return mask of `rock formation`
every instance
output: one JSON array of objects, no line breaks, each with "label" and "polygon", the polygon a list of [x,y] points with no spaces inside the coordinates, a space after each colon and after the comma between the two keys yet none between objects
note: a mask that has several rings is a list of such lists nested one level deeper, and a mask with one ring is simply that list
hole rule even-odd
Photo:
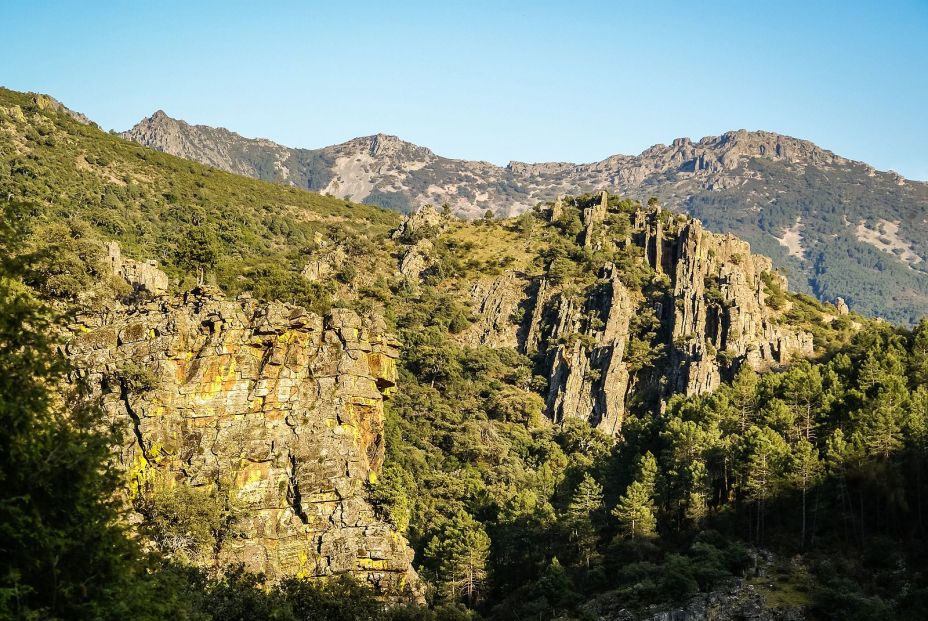
[{"label": "rock formation", "polygon": [[520,309],[526,300],[526,289],[530,284],[526,279],[512,271],[508,271],[489,281],[475,281],[469,291],[472,304],[476,311],[473,324],[462,334],[462,340],[472,346],[480,344],[496,347],[504,347],[519,348],[519,322],[514,320]]},{"label": "rock formation", "polygon": [[362,318],[352,311],[337,308],[324,317],[281,303],[262,305],[245,296],[231,302],[200,288],[178,297],[163,297],[106,314],[82,316],[65,350],[112,420],[122,421],[127,429],[117,456],[137,500],[157,491],[183,485],[216,492],[237,516],[234,535],[220,540],[207,563],[218,565],[243,561],[248,569],[265,572],[272,579],[283,575],[322,576],[350,572],[393,597],[415,597],[418,581],[410,565],[412,553],[404,539],[376,516],[366,497],[365,484],[375,479],[384,457],[383,402],[395,386],[398,345],[377,318]]},{"label": "rock formation", "polygon": [[430,264],[430,254],[433,248],[432,242],[427,239],[420,239],[406,251],[400,265],[400,273],[414,283],[418,282],[424,272]]},{"label": "rock formation", "polygon": [[597,227],[601,227],[607,213],[608,195],[607,191],[602,191],[599,202],[595,203],[584,209],[583,216],[583,221],[585,226],[583,234],[583,245],[585,248],[598,249],[596,237]]},{"label": "rock formation", "polygon": [[604,621],[801,621],[807,618],[807,612],[803,607],[796,605],[771,606],[766,600],[763,590],[744,579],[735,579],[711,591],[690,596],[682,603],[667,610],[660,606],[654,606],[643,614],[636,614],[626,608],[627,602],[613,594],[606,594],[595,598],[583,606],[583,610],[592,618]]},{"label": "rock formation", "polygon": [[427,204],[405,217],[393,235],[393,239],[408,241],[416,240],[425,237],[431,237],[445,230],[448,225],[448,216],[441,213],[432,204]]},{"label": "rock formation", "polygon": [[338,271],[343,268],[348,259],[348,255],[342,245],[336,245],[330,248],[325,247],[310,257],[303,269],[302,276],[311,282],[318,282],[333,278]]},{"label": "rock formation", "polygon": [[[477,282],[470,291],[477,320],[464,335],[465,343],[516,347],[539,362],[538,372],[548,377],[547,414],[556,423],[570,418],[583,419],[611,435],[619,433],[628,402],[637,391],[647,389],[664,400],[677,393],[692,395],[715,390],[723,378],[744,364],[761,371],[813,353],[812,335],[779,322],[779,313],[767,304],[765,279],[785,290],[786,280],[774,271],[770,259],[751,254],[749,244],[738,239],[706,232],[699,221],[674,215],[657,206],[640,208],[629,214],[630,230],[620,238],[610,238],[604,223],[610,211],[619,212],[619,207],[610,207],[606,193],[581,210],[583,227],[579,243],[587,248],[608,245],[632,249],[651,270],[662,293],[648,299],[623,284],[621,272],[613,264],[606,265],[596,285],[576,294],[552,284],[547,274],[528,282],[509,271],[489,284]],[[654,341],[638,344],[661,358],[650,377],[638,377],[635,361],[627,359],[636,317],[653,314],[661,324]],[[565,208],[561,199],[550,212],[552,216]]]},{"label": "rock formation", "polygon": [[709,351],[723,352],[727,357],[760,369],[784,363],[794,356],[810,356],[813,352],[812,334],[781,326],[773,321],[774,313],[765,303],[763,273],[778,281],[779,287],[786,289],[786,279],[774,272],[770,258],[750,254],[748,243],[731,236],[721,236],[704,231],[699,220],[672,219],[669,240],[664,237],[659,222],[654,224],[655,217],[647,218],[642,234],[657,250],[648,256],[655,271],[665,268],[674,275],[671,329],[674,357],[681,371],[672,378],[674,391],[694,394],[713,390],[720,382],[718,358]]},{"label": "rock formation", "polygon": [[563,297],[559,298],[556,312],[557,322],[547,336],[548,350],[546,364],[549,368],[549,390],[546,402],[549,418],[558,423],[567,418],[582,418],[610,435],[618,434],[624,416],[629,373],[623,360],[628,342],[630,319],[636,308],[633,297],[621,282],[614,268],[608,267],[603,277],[607,283],[596,289],[582,304]]},{"label": "rock formation", "polygon": [[153,295],[160,295],[168,291],[169,280],[166,274],[157,268],[157,263],[151,260],[140,262],[129,259],[123,257],[118,242],[112,241],[105,244],[108,264],[115,276],[123,278],[138,292],[143,291]]}]

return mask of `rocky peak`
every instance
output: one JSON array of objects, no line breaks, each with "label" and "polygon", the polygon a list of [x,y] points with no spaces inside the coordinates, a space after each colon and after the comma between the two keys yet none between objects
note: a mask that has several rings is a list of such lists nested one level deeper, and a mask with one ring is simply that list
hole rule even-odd
[{"label": "rocky peak", "polygon": [[435,154],[428,149],[405,141],[394,135],[379,133],[374,135],[356,138],[340,144],[323,149],[335,158],[342,157],[349,157],[356,154],[365,156],[379,162],[398,162],[402,165],[407,162],[413,162],[430,161],[436,158]]},{"label": "rocky peak", "polygon": [[369,152],[372,157],[390,157],[402,154],[414,153],[423,156],[435,156],[430,150],[402,140],[396,136],[379,133],[369,138],[370,145]]},{"label": "rocky peak", "polygon": [[[189,124],[185,121],[171,117],[159,109],[149,117],[143,119],[129,130],[122,133],[122,137],[153,149],[199,162],[230,172],[259,178],[269,170],[273,171],[272,179],[287,178],[289,173],[283,163],[290,157],[290,150],[268,140],[247,138],[223,128]],[[278,164],[268,167],[267,158],[275,159]]]}]

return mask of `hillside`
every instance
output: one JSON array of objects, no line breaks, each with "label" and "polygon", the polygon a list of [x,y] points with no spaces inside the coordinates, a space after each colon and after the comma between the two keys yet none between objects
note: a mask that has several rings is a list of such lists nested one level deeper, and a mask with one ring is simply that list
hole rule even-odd
[{"label": "hillside", "polygon": [[857,312],[911,325],[928,311],[928,256],[924,250],[928,236],[928,185],[840,157],[809,142],[769,132],[735,131],[694,141],[681,137],[668,145],[656,145],[637,156],[616,155],[592,164],[512,162],[507,166],[445,158],[392,136],[376,135],[318,149],[291,149],[266,140],[247,139],[227,130],[187,124],[159,112],[122,134],[127,138],[153,148],[234,172],[407,212],[424,204],[449,204],[457,214],[479,218],[488,208],[499,216],[515,215],[560,195],[604,190],[645,200],[655,195],[665,207],[700,219],[711,230],[734,233],[774,260],[775,265],[787,274],[794,288],[830,302],[842,296]]},{"label": "hillside", "polygon": [[[772,262],[736,236],[712,233],[698,220],[606,191],[560,197],[511,218],[460,219],[441,209],[424,208],[410,215],[228,173],[137,145],[101,131],[44,96],[0,91],[0,189],[6,197],[0,242],[0,406],[24,390],[57,392],[39,405],[62,408],[65,428],[83,408],[98,415],[82,433],[113,425],[116,434],[106,449],[119,485],[109,491],[154,558],[134,584],[98,596],[155,608],[132,618],[253,619],[650,619],[676,615],[675,610],[722,610],[730,618],[918,618],[927,589],[920,517],[928,414],[928,325],[906,331],[791,291]],[[40,618],[82,618],[60,612],[82,602],[83,556],[62,555],[78,586],[55,602],[19,586],[45,580],[41,565],[24,562],[32,574],[0,573],[3,587],[25,594],[5,606],[23,606]],[[83,518],[30,469],[61,452],[19,451],[34,462],[2,456],[23,489],[49,496],[63,524]],[[69,372],[31,374],[42,342],[57,338]],[[53,331],[24,313],[25,301],[62,314]],[[32,448],[33,426],[9,424],[7,435]],[[16,559],[46,558],[44,546],[21,545]],[[0,415],[13,418],[25,409],[0,407]],[[30,497],[11,483],[2,492]]]}]

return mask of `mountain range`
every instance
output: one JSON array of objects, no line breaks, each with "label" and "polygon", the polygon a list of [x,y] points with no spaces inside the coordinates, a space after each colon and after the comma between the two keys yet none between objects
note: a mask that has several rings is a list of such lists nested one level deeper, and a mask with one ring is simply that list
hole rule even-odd
[{"label": "mountain range", "polygon": [[669,145],[657,144],[637,156],[615,155],[592,164],[511,162],[504,167],[485,162],[446,158],[393,136],[377,134],[318,149],[290,148],[268,140],[246,138],[226,129],[189,124],[158,111],[121,135],[151,148],[238,174],[288,184],[343,198],[409,212],[425,204],[446,205],[463,217],[482,217],[488,210],[498,217],[517,215],[560,194],[578,194],[602,189],[644,200],[652,196],[669,209],[700,219],[707,228],[747,239],[755,250],[771,257],[797,290],[830,302],[842,296],[855,311],[911,325],[928,312],[928,185],[839,156],[808,141],[764,131],[733,131],[695,141],[679,137]]}]

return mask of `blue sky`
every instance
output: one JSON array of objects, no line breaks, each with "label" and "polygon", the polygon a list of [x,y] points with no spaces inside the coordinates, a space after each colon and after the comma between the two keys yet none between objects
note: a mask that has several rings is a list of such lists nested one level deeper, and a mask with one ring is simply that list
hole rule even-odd
[{"label": "blue sky", "polygon": [[0,57],[0,84],[14,89],[47,92],[108,128],[124,129],[158,109],[191,122],[225,126],[247,136],[266,137],[291,146],[318,147],[377,132],[395,134],[447,156],[492,161],[595,161],[615,153],[633,154],[680,136],[695,138],[741,128],[775,131],[811,140],[838,153],[921,180],[928,180],[928,0],[899,1],[627,2],[485,2],[481,1],[320,3],[287,1],[122,2],[3,0],[4,52]]}]

